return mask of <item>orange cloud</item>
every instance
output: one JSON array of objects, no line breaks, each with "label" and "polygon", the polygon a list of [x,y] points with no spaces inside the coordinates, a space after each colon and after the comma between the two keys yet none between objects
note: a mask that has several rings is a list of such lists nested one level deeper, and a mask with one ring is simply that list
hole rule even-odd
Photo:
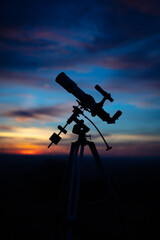
[{"label": "orange cloud", "polygon": [[[26,154],[56,154],[67,154],[69,153],[67,141],[66,142],[67,138],[64,134],[63,136],[63,140],[62,144],[59,145],[48,149],[49,142],[50,144],[49,138],[53,132],[48,128],[42,128],[44,129],[38,128],[33,128],[35,127],[28,128],[14,127],[11,132],[10,129],[0,132],[0,138],[1,142],[0,151],[1,153],[5,153]],[[68,134],[69,138],[70,134]],[[56,129],[55,132],[57,131]]]},{"label": "orange cloud", "polygon": [[[0,153],[28,154],[34,155],[38,154],[69,155],[70,149],[70,142],[78,138],[75,136],[73,134],[71,138],[70,133],[62,136],[62,141],[57,145],[52,145],[48,150],[48,146],[50,142],[49,138],[53,132],[48,128],[19,128],[14,127],[11,132],[10,129],[4,129],[4,131],[0,133],[1,146],[0,147]],[[159,156],[160,152],[159,148],[160,136],[158,135],[145,135],[117,134],[113,134],[105,137],[109,141],[109,145],[113,146],[112,150],[106,152],[106,148],[102,141],[100,137],[94,138],[95,143],[98,151],[101,156]],[[85,149],[85,155],[92,155],[90,150],[87,146]]]}]

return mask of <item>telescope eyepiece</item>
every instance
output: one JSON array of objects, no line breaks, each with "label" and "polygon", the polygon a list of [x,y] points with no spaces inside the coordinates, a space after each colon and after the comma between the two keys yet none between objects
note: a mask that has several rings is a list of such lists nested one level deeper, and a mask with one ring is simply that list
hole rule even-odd
[{"label": "telescope eyepiece", "polygon": [[123,113],[119,110],[114,114],[115,115],[111,118],[115,120],[114,121],[118,119],[122,114]]}]

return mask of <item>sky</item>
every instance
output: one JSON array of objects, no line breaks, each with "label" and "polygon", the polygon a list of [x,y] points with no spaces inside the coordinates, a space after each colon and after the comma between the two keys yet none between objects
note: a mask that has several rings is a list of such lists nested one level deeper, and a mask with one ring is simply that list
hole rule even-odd
[{"label": "sky", "polygon": [[[94,88],[97,83],[114,98],[114,102],[105,101],[104,108],[111,116],[118,110],[122,110],[122,115],[116,123],[112,125],[108,124],[97,117],[92,117],[89,113],[85,113],[97,126],[104,136],[109,145],[114,148],[106,153],[104,144],[95,128],[85,119],[85,124],[91,128],[90,132],[100,154],[107,156],[160,156],[160,57],[160,2],[156,0],[94,0],[80,1],[74,0],[16,1],[6,0],[1,3],[0,14],[0,153],[37,154],[68,154],[70,150],[70,143],[78,137],[72,133],[73,122],[67,129],[67,135],[61,134],[62,139],[59,144],[48,149],[49,139],[53,132],[58,133],[57,125],[64,125],[72,113],[72,105],[77,105],[75,97],[54,81],[59,72],[64,72],[85,92],[93,96],[97,102],[101,101],[102,95]],[[88,148],[85,154],[89,154]]]}]

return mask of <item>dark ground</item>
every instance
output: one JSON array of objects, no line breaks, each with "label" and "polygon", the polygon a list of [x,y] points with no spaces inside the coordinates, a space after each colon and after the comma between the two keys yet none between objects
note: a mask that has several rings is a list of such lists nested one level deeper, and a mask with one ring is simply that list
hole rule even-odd
[{"label": "dark ground", "polygon": [[[128,228],[133,240],[152,239],[160,239],[159,229],[160,207],[160,196],[159,192],[160,176],[160,159],[156,158],[109,158],[103,159],[103,166],[109,175],[120,202],[124,217],[128,225],[125,229],[118,212],[112,199],[92,204],[88,203],[107,198],[105,188],[100,174],[92,158],[85,158],[83,164],[83,169],[80,192],[78,216],[77,222],[74,231],[74,239],[91,239],[95,237],[100,240],[103,239],[113,240],[118,239],[130,239],[126,230]],[[67,157],[37,156],[0,155],[0,200],[1,222],[2,220],[0,235],[0,239],[21,240],[27,240],[56,239],[54,235],[55,217],[60,189],[64,173]]]}]

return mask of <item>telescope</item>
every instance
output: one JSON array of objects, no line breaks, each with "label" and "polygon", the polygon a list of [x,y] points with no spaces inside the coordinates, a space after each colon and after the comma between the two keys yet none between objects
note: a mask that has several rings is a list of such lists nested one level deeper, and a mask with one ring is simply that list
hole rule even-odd
[{"label": "telescope", "polygon": [[[67,132],[66,127],[70,124],[74,122],[72,133],[78,135],[77,141],[71,143],[70,153],[69,155],[68,162],[66,167],[64,179],[59,200],[59,204],[56,225],[56,235],[59,239],[63,239],[72,240],[72,235],[77,236],[71,233],[75,233],[74,226],[76,226],[75,222],[77,219],[78,203],[80,184],[81,172],[83,168],[83,164],[84,147],[88,146],[92,154],[105,182],[106,189],[111,196],[115,199],[115,203],[117,204],[117,208],[120,212],[121,220],[125,219],[121,215],[121,211],[118,200],[109,178],[106,174],[101,161],[99,154],[97,150],[94,142],[90,141],[91,139],[91,135],[88,135],[90,128],[86,125],[81,117],[82,116],[90,122],[96,129],[103,140],[106,146],[106,151],[113,149],[108,144],[100,131],[90,118],[89,118],[84,114],[84,110],[90,112],[93,117],[97,116],[103,121],[107,122],[109,124],[113,124],[121,115],[122,113],[119,109],[111,118],[109,113],[104,110],[103,106],[106,100],[113,102],[114,100],[111,96],[111,94],[102,89],[99,85],[96,85],[95,88],[103,97],[101,101],[97,103],[91,95],[87,94],[78,87],[76,83],[72,80],[62,71],[56,78],[56,82],[61,85],[64,89],[75,96],[79,106],[73,106],[72,115],[67,119],[66,123],[63,127],[58,125],[59,133],[53,133],[49,139],[51,141],[48,148],[54,143],[56,145],[60,142],[61,138],[61,133],[66,134]],[[126,224],[124,221],[124,227]],[[89,136],[90,140],[88,141]],[[100,201],[96,201],[96,203]]]},{"label": "telescope", "polygon": [[87,94],[78,87],[76,83],[72,80],[63,72],[61,72],[56,78],[56,82],[61,85],[64,89],[70,93],[71,93],[79,100],[77,100],[80,106],[85,110],[91,113],[92,117],[97,116],[102,120],[108,123],[109,124],[113,124],[121,115],[122,113],[119,109],[111,118],[110,116],[103,108],[104,103],[107,99],[108,100],[111,102],[115,101],[114,100],[111,96],[110,93],[108,93],[105,91],[98,85],[95,86],[95,89],[101,93],[103,97],[103,98],[98,104],[91,95]]}]

